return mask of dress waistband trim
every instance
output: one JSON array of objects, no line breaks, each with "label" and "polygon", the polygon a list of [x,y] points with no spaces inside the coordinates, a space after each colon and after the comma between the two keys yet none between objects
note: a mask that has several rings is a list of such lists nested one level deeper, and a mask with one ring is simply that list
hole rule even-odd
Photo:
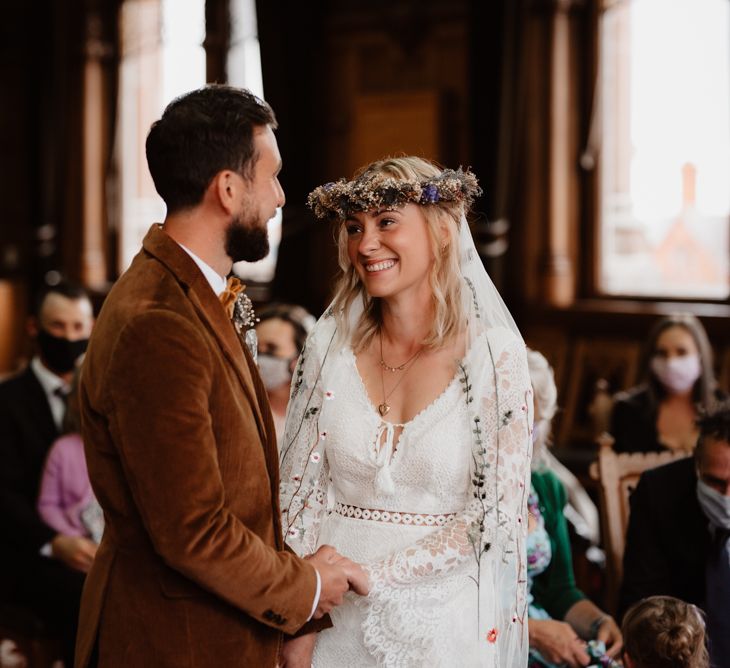
[{"label": "dress waistband trim", "polygon": [[371,520],[389,523],[422,526],[443,526],[454,520],[456,513],[440,514],[426,514],[410,513],[362,508],[337,502],[334,507],[334,512],[342,516],[350,518]]}]

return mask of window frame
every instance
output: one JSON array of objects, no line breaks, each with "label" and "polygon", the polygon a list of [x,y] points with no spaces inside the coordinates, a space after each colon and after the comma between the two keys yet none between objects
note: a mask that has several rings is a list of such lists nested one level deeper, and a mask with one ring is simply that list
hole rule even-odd
[{"label": "window frame", "polygon": [[[585,288],[576,290],[576,299],[595,303],[606,302],[616,305],[625,304],[630,311],[635,310],[627,305],[661,304],[670,309],[691,311],[697,315],[706,315],[705,305],[713,305],[728,308],[711,310],[713,316],[720,316],[721,312],[730,318],[730,294],[724,298],[705,298],[656,295],[608,294],[601,289],[601,260],[602,256],[601,239],[602,213],[601,190],[601,155],[591,155],[589,144],[593,115],[600,112],[594,108],[600,63],[601,39],[601,17],[604,12],[617,5],[632,0],[591,0],[590,7],[585,13],[587,39],[583,47],[584,67],[581,78],[577,81],[583,103],[577,111],[580,117],[576,121],[584,130],[581,139],[586,150],[578,159],[582,186],[580,195],[579,216],[581,231],[580,240],[583,251],[578,259],[577,273],[580,277],[580,284]],[[594,164],[583,165],[584,159]],[[727,251],[730,256],[730,246]]]}]

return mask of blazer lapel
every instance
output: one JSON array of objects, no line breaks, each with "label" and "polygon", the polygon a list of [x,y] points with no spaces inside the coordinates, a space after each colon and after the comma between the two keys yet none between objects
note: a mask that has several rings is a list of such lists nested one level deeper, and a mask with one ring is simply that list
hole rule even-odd
[{"label": "blazer lapel", "polygon": [[262,409],[262,418],[266,433],[263,439],[266,462],[270,480],[272,501],[274,508],[274,519],[276,527],[276,537],[278,549],[282,549],[281,518],[279,507],[279,455],[275,429],[266,391],[253,359],[245,343],[241,341],[242,346],[258,400],[258,404]]},{"label": "blazer lapel", "polygon": [[227,316],[218,298],[211,289],[207,281],[188,254],[157,225],[153,225],[143,243],[144,249],[163,263],[187,289],[188,297],[204,324],[216,339],[235,372],[252,408],[262,443],[266,450],[269,440],[254,382],[251,368],[247,360],[243,345],[231,321]]}]

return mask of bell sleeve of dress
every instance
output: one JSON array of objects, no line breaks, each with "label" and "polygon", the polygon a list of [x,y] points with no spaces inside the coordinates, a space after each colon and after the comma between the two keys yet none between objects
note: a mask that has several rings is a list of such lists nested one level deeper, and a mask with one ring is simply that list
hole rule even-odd
[{"label": "bell sleeve of dress", "polygon": [[[364,627],[366,645],[385,665],[392,656],[402,660],[404,651],[413,653],[406,658],[414,662],[437,654],[440,597],[469,579],[479,603],[479,626],[482,654],[473,660],[489,661],[488,665],[519,665],[526,653],[525,553],[527,492],[529,484],[532,414],[532,395],[523,342],[491,332],[484,336],[485,355],[476,357],[486,360],[481,368],[460,367],[462,388],[473,428],[471,487],[470,502],[451,522],[412,544],[375,563],[366,564],[370,579],[370,595],[357,603],[367,612]],[[406,631],[410,634],[408,638],[399,637]]]},{"label": "bell sleeve of dress", "polygon": [[334,320],[325,318],[319,323],[303,348],[293,377],[285,430],[280,453],[280,499],[284,537],[290,548],[301,557],[315,552],[323,512],[326,510],[329,473],[324,446],[324,437],[321,419],[324,404],[328,399],[328,392],[324,388],[323,375],[332,347],[335,333]]}]

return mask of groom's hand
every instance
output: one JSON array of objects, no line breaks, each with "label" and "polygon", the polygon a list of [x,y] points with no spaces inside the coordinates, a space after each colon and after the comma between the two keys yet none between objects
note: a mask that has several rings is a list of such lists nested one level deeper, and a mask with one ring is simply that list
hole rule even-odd
[{"label": "groom's hand", "polygon": [[344,595],[351,587],[357,594],[366,595],[368,591],[367,577],[361,567],[338,553],[333,547],[325,545],[318,549],[315,553],[307,558],[317,570],[320,576],[321,586],[319,602],[313,617],[318,619],[327,614],[335,607],[342,604]]}]

